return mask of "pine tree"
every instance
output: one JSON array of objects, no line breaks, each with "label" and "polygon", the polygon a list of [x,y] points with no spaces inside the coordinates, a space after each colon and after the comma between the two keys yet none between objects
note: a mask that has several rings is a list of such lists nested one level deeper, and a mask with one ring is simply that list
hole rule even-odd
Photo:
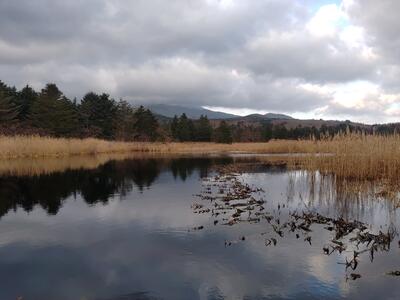
[{"label": "pine tree", "polygon": [[115,135],[116,139],[123,140],[132,140],[134,137],[134,120],[135,122],[134,110],[130,104],[126,101],[120,100],[117,105],[116,117],[115,124],[115,128],[116,132]]},{"label": "pine tree", "polygon": [[76,106],[69,100],[65,97],[55,84],[47,84],[45,88],[41,92],[38,97],[37,101],[34,102],[31,108],[31,112],[29,116],[32,126],[40,129],[51,135],[62,136],[71,136],[77,134],[78,124],[78,114]]},{"label": "pine tree", "polygon": [[111,139],[115,137],[115,122],[117,110],[117,106],[114,100],[109,98],[109,95],[107,94],[98,95],[92,92],[86,94],[82,100],[79,109],[81,117],[86,133],[86,135],[98,137],[102,138]]},{"label": "pine tree", "polygon": [[188,141],[192,141],[194,138],[194,126],[193,121],[188,118],[184,112],[180,117],[178,121],[177,134],[178,140],[182,142]]},{"label": "pine tree", "polygon": [[215,141],[218,143],[232,143],[233,139],[232,140],[232,135],[231,130],[228,125],[225,121],[221,121],[221,122],[218,128],[216,129],[215,134]]},{"label": "pine tree", "polygon": [[205,116],[201,115],[199,120],[197,124],[196,133],[196,140],[199,141],[208,142],[211,140],[212,134],[212,127],[207,117],[208,116]]},{"label": "pine tree", "polygon": [[157,135],[158,124],[157,120],[150,110],[146,109],[142,106],[141,106],[135,111],[134,116],[135,121],[134,123],[135,135],[135,139],[143,141],[152,141],[156,140],[158,133]]},{"label": "pine tree", "polygon": [[38,95],[35,91],[34,89],[27,85],[22,90],[17,93],[16,101],[18,105],[20,108],[18,119],[23,122],[28,120],[33,105],[36,100],[37,102]]},{"label": "pine tree", "polygon": [[262,137],[264,141],[268,141],[272,139],[273,135],[273,127],[272,123],[268,122],[264,124],[263,123],[262,130]]},{"label": "pine tree", "polygon": [[177,115],[174,115],[173,121],[172,119],[170,126],[171,134],[171,135],[174,140],[179,140],[179,135],[178,137],[179,128],[178,130],[179,125],[179,121]]},{"label": "pine tree", "polygon": [[0,127],[7,126],[14,124],[17,122],[18,111],[18,107],[15,105],[13,97],[9,95],[7,95],[5,91],[0,89]]}]

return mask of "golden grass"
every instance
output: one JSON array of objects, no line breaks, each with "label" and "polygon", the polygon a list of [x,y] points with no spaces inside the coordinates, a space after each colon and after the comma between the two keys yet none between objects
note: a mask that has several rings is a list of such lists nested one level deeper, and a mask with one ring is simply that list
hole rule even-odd
[{"label": "golden grass", "polygon": [[119,154],[101,154],[97,155],[85,155],[64,157],[61,159],[56,157],[38,158],[34,159],[28,158],[4,159],[0,160],[0,176],[35,176],[45,174],[51,174],[57,172],[63,172],[67,170],[88,169],[95,169],[111,160],[120,160],[129,158],[129,155]]},{"label": "golden grass", "polygon": [[[12,137],[0,136],[0,160],[19,159],[71,157],[76,156],[108,154],[122,154],[136,157],[143,153],[164,154],[193,154],[244,153],[268,153],[273,154],[292,153],[303,153],[309,155],[287,157],[288,161],[307,170],[319,171],[323,174],[333,174],[340,178],[362,180],[388,180],[392,182],[397,181],[400,175],[400,135],[383,136],[355,134],[341,134],[334,137],[318,141],[310,140],[295,141],[283,140],[271,141],[267,143],[241,143],[227,144],[205,143],[170,143],[114,142],[95,139],[61,139],[33,136],[20,136]],[[36,164],[40,164],[37,160]]]},{"label": "golden grass", "polygon": [[400,172],[400,135],[381,136],[375,135],[351,134],[340,134],[331,139],[317,142],[314,148],[316,150],[314,154],[321,153],[330,153],[327,155],[314,155],[302,157],[300,165],[309,170],[317,170],[324,174],[333,174],[342,179],[355,180],[387,180],[393,183],[399,180]]},{"label": "golden grass", "polygon": [[90,155],[112,153],[146,152],[163,153],[181,153],[200,154],[211,153],[234,152],[265,153],[293,153],[302,152],[307,149],[310,151],[314,148],[307,144],[314,144],[310,141],[274,141],[267,143],[240,143],[228,144],[206,143],[156,143],[134,142],[120,142],[106,141],[92,138],[86,139],[76,139],[54,138],[34,136],[18,136],[12,137],[4,136],[0,136],[0,159],[25,158],[62,157],[80,155]]}]

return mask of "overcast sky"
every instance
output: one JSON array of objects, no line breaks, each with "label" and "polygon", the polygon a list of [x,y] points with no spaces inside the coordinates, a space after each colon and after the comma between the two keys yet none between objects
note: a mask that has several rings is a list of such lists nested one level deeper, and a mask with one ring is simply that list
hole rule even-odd
[{"label": "overcast sky", "polygon": [[54,82],[70,97],[80,98],[86,91],[106,92],[115,98],[123,98],[132,102],[198,105],[241,114],[257,111],[287,113],[295,117],[310,118],[349,119],[371,123],[400,121],[400,3],[396,0],[208,0],[0,0],[0,79],[9,84],[21,87],[28,83],[39,90],[46,82]]}]

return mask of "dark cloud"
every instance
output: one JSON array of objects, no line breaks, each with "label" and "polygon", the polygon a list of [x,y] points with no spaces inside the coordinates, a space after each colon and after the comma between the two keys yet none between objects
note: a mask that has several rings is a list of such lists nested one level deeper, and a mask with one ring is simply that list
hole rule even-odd
[{"label": "dark cloud", "polygon": [[387,91],[397,91],[399,36],[396,31],[397,19],[395,1],[362,1],[344,1],[342,6],[352,24],[364,29],[366,34],[365,42],[376,54],[373,58],[363,55],[360,48],[354,48],[340,37],[340,27],[333,34],[318,36],[309,31],[308,24],[318,9],[319,1],[265,0],[246,1],[242,0],[163,0],[112,1],[104,0],[72,1],[50,0],[27,1],[0,0],[0,73],[3,81],[20,86],[29,83],[39,88],[47,82],[55,82],[71,97],[80,97],[89,90],[110,92],[115,98],[123,97],[132,101],[172,103],[258,109],[291,112],[305,112],[331,104],[330,94],[302,88],[307,83],[322,85],[346,83],[359,80],[371,81],[386,87]]}]

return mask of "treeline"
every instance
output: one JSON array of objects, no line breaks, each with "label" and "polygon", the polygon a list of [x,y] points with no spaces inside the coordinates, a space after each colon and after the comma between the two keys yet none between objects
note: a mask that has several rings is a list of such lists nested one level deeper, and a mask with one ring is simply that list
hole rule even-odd
[{"label": "treeline", "polygon": [[312,138],[319,139],[323,137],[332,136],[340,132],[362,132],[368,134],[391,134],[399,132],[400,124],[394,124],[367,126],[355,126],[349,121],[333,126],[308,127],[298,126],[294,128],[288,128],[284,122],[279,124],[266,120],[256,124],[243,121],[236,122],[232,121],[210,120],[205,116],[201,116],[198,120],[189,119],[186,115],[176,116],[172,119],[160,118],[142,106],[135,107],[123,100],[116,101],[107,94],[88,93],[79,101],[75,99],[68,99],[54,83],[47,84],[39,93],[28,85],[19,90],[0,81],[0,134],[10,135],[21,134],[32,134],[59,137],[76,137],[83,138],[92,137],[110,140],[137,141],[170,141],[189,142],[187,141],[228,143],[237,142],[261,142],[273,139],[305,139]]},{"label": "treeline", "polygon": [[34,134],[58,137],[76,137],[83,138],[92,137],[110,140],[139,141],[166,141],[171,140],[184,142],[189,141],[214,141],[224,143],[232,143],[231,131],[227,124],[223,121],[218,128],[213,129],[207,117],[202,117],[194,122],[183,115],[170,121],[160,123],[152,112],[142,106],[135,108],[127,102],[123,100],[116,101],[107,94],[98,94],[91,92],[87,93],[80,101],[68,99],[55,84],[49,83],[39,92],[27,85],[19,91],[14,87],[10,87],[0,81],[0,134],[12,135],[19,134]]},{"label": "treeline", "polygon": [[204,142],[208,142],[212,141],[220,143],[233,143],[232,129],[225,121],[221,121],[218,127],[214,128],[213,127],[207,117],[202,115],[198,120],[192,120],[187,117],[184,112],[179,118],[175,115],[169,125],[170,132],[172,139],[177,141],[184,142],[191,141]]},{"label": "treeline", "polygon": [[162,135],[157,119],[149,110],[142,107],[135,109],[128,103],[122,100],[116,101],[107,94],[98,94],[91,92],[87,93],[78,104],[76,99],[70,100],[63,94],[55,84],[47,84],[39,93],[29,86],[27,86],[18,91],[15,87],[9,87],[0,81],[0,133],[5,134],[35,134],[59,137],[93,137],[111,140],[126,140],[155,141]]}]

